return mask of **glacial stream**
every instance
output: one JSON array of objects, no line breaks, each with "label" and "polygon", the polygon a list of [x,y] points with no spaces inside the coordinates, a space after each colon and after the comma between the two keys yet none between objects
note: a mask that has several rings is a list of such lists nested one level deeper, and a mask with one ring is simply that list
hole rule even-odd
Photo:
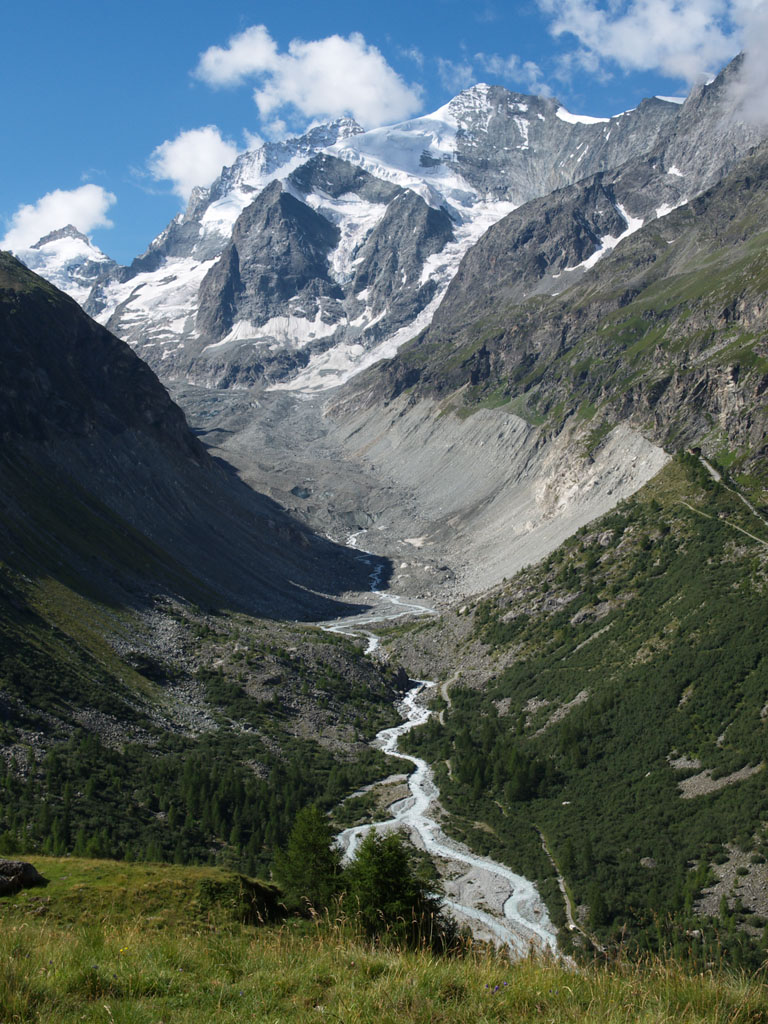
[{"label": "glacial stream", "polygon": [[[526,955],[531,947],[556,951],[556,934],[544,904],[532,882],[489,858],[476,855],[461,843],[445,835],[437,821],[439,792],[431,769],[423,759],[398,751],[399,738],[427,720],[434,713],[425,706],[424,699],[435,683],[427,680],[413,680],[417,685],[408,693],[400,708],[405,720],[400,725],[380,731],[372,742],[373,746],[412,765],[413,769],[407,779],[409,795],[392,803],[388,808],[390,818],[344,830],[336,840],[347,858],[351,858],[370,827],[383,832],[405,828],[415,843],[435,858],[443,879],[446,910],[461,924],[468,924],[476,938],[504,944],[518,955]],[[437,614],[433,609],[378,590],[382,568],[378,567],[371,573],[371,592],[376,595],[377,603],[370,613],[327,623],[322,627],[331,632],[368,638],[367,654],[376,649],[379,639],[364,627],[373,623],[387,621],[410,613]],[[347,541],[355,543],[357,534]]]}]

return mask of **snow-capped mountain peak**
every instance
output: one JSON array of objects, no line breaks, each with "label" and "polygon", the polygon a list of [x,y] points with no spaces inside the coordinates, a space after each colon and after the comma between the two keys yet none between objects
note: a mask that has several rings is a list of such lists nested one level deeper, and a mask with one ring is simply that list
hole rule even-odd
[{"label": "snow-capped mountain peak", "polygon": [[81,304],[85,303],[97,278],[117,265],[71,223],[45,235],[28,248],[16,250],[15,255],[32,270],[42,275]]},{"label": "snow-capped mountain peak", "polygon": [[[225,385],[262,381],[282,387],[331,387],[375,359],[389,355],[430,322],[465,254],[491,226],[519,207],[580,182],[592,181],[631,162],[637,176],[613,199],[596,186],[583,193],[608,209],[596,211],[594,227],[565,255],[561,253],[543,287],[562,288],[562,270],[587,272],[612,240],[619,240],[630,222],[646,223],[696,194],[728,159],[736,158],[746,141],[735,127],[721,145],[723,83],[707,87],[683,105],[654,98],[609,119],[570,114],[555,98],[525,95],[480,82],[431,113],[367,132],[349,118],[314,126],[301,136],[263,143],[240,155],[208,189],[195,189],[187,206],[131,265],[100,277],[85,308],[137,349],[165,377]],[[42,250],[54,245],[85,244],[82,238],[41,239]],[[712,157],[705,169],[698,155],[705,137]],[[662,185],[645,188],[646,177],[655,180],[660,169]],[[627,216],[619,216],[615,203],[625,203]]]},{"label": "snow-capped mountain peak", "polygon": [[45,235],[29,248],[40,249],[44,246],[67,238],[76,240],[81,242],[90,248],[94,248],[91,244],[87,236],[81,232],[71,224],[69,224],[64,227],[53,231]]}]

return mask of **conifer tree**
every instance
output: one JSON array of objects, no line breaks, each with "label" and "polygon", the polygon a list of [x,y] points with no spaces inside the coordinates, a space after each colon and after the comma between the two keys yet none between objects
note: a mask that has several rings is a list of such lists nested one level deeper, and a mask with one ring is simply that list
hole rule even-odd
[{"label": "conifer tree", "polygon": [[343,873],[349,905],[358,911],[362,925],[369,936],[388,936],[411,945],[425,944],[444,949],[454,942],[456,931],[454,922],[440,913],[441,899],[430,885],[420,877],[414,865],[412,852],[400,834],[392,832],[382,836],[371,829],[360,846],[356,856]]},{"label": "conifer tree", "polygon": [[341,854],[333,845],[333,836],[327,819],[316,806],[307,806],[298,812],[285,849],[279,852],[275,860],[274,873],[276,880],[290,900],[306,903],[317,909],[326,908],[339,887]]}]

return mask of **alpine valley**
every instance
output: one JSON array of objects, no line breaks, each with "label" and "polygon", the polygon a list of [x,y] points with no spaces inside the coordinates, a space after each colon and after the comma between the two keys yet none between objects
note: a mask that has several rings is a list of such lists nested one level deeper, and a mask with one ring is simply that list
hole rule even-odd
[{"label": "alpine valley", "polygon": [[[564,955],[672,953],[700,969],[763,963],[768,949],[768,298],[768,142],[765,129],[743,120],[736,102],[740,57],[681,103],[655,97],[611,118],[576,117],[554,100],[476,84],[430,115],[367,132],[347,117],[242,154],[126,267],[113,262],[70,224],[0,261],[0,398],[0,851],[213,864],[265,874],[306,804],[326,810],[336,829],[402,821],[428,853],[460,920],[487,939],[503,917],[494,862],[534,882],[537,922],[520,935],[550,935]],[[399,740],[426,788],[411,790],[380,731],[396,725],[415,679],[438,684],[408,698],[415,726]],[[429,787],[433,828],[415,822]]]}]

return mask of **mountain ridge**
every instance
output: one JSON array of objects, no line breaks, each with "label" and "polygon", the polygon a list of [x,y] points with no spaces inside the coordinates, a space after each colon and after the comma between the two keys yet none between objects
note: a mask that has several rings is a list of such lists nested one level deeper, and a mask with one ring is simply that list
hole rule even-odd
[{"label": "mountain ridge", "polygon": [[[317,366],[314,375],[299,375],[310,388],[341,381],[380,354],[388,354],[428,321],[463,255],[492,223],[519,205],[596,172],[610,170],[662,143],[686,167],[684,147],[674,147],[674,125],[688,117],[683,106],[653,97],[634,110],[605,119],[573,116],[553,100],[513,93],[497,86],[477,85],[459,95],[436,112],[393,126],[365,132],[348,119],[312,130],[305,136],[243,154],[208,190],[196,189],[187,207],[131,266],[107,271],[95,285],[85,307],[131,344],[167,379],[230,385],[263,380],[285,386],[305,365]],[[211,316],[200,318],[198,293],[204,278],[222,257],[237,218],[276,176],[302,202],[333,221],[342,233],[332,258],[331,275],[343,293],[324,307],[315,329],[319,308],[314,301],[305,310],[298,292],[294,297],[293,344],[267,315],[255,321],[243,314],[234,342],[209,365],[200,351],[227,335],[206,332]],[[360,301],[354,262],[385,216],[396,222],[396,213],[381,201],[390,189],[405,189],[452,222],[453,238],[427,231],[428,247],[410,257],[406,277],[411,287],[395,311],[382,302]],[[346,191],[327,191],[303,168],[319,154],[359,170],[346,172]],[[714,83],[686,101],[698,111],[717,103],[725,85]],[[394,262],[383,275],[381,297],[400,289],[403,270]],[[388,243],[396,254],[408,232]],[[671,189],[678,202],[681,189]],[[355,181],[361,171],[370,177]],[[737,130],[732,145],[739,145]]]}]

